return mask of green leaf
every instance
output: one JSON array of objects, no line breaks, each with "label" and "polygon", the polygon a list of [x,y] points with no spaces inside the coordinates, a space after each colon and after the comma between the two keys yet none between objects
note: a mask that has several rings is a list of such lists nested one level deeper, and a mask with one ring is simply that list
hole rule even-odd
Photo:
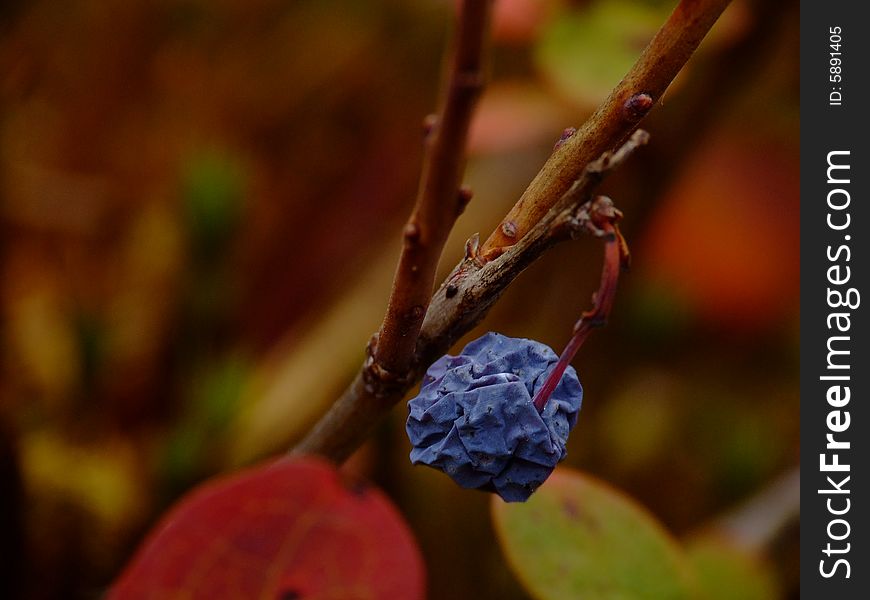
[{"label": "green leaf", "polygon": [[661,599],[676,600],[694,598],[694,585],[689,564],[679,545],[648,512],[620,492],[589,476],[566,468],[558,468],[541,488],[525,503],[507,504],[493,497],[492,514],[500,543],[516,575],[531,594],[541,600],[606,600]]},{"label": "green leaf", "polygon": [[584,106],[594,106],[601,102],[626,73],[651,39],[667,15],[668,8],[657,3],[626,0],[611,0],[606,2],[598,1],[589,6],[564,12],[553,19],[543,33],[535,52],[535,61],[542,73],[562,93]]},{"label": "green leaf", "polygon": [[246,174],[240,163],[229,154],[215,150],[205,150],[195,155],[183,167],[182,191],[186,219],[196,255],[199,260],[215,260],[223,251],[229,240],[235,232],[241,218],[246,184]]},{"label": "green leaf", "polygon": [[704,600],[730,600],[736,598],[743,600],[773,600],[780,596],[769,565],[763,560],[751,555],[722,539],[706,536],[689,541],[687,549],[688,556],[695,569],[696,576],[703,595]]},{"label": "green leaf", "polygon": [[165,476],[170,489],[177,493],[219,468],[219,459],[227,442],[227,430],[232,420],[236,415],[243,392],[251,377],[252,364],[244,357],[239,355],[230,355],[192,369],[189,386],[184,395],[184,410],[169,437],[164,450],[162,472]]}]

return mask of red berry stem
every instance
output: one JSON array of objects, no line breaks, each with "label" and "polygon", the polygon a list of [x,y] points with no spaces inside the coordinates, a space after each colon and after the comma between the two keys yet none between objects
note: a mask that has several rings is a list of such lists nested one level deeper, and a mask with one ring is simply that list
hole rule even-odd
[{"label": "red berry stem", "polygon": [[[602,327],[606,324],[613,305],[620,271],[628,265],[629,255],[627,245],[616,224],[621,214],[606,197],[599,197],[590,209],[589,226],[597,233],[605,238],[605,254],[600,285],[598,290],[593,296],[593,308],[582,313],[575,325],[573,334],[552,371],[548,375],[543,385],[534,397],[533,402],[538,412],[542,412],[550,396],[560,382],[564,372],[593,329]],[[606,198],[606,202],[598,202]]]}]

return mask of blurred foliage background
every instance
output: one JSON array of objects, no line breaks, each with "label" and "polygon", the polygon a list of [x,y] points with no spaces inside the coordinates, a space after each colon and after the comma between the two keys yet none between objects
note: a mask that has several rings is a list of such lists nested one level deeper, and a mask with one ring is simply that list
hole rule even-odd
[{"label": "blurred foliage background", "polygon": [[[434,109],[453,3],[447,0],[78,0],[15,2],[0,7],[0,302],[2,306],[0,406],[0,597],[97,598],[157,516],[188,487],[210,475],[283,450],[300,437],[353,375],[383,314],[404,221],[414,196],[421,157],[422,117]],[[678,534],[689,534],[798,461],[798,4],[778,0],[736,0],[646,122],[652,142],[604,186],[626,214],[624,229],[635,255],[633,269],[623,280],[612,321],[574,360],[586,393],[567,461],[630,492]],[[444,252],[444,273],[459,259],[463,242],[474,232],[489,233],[535,174],[564,128],[581,122],[627,69],[676,3],[663,0],[497,0],[490,81],[474,125],[466,180],[476,193]],[[486,495],[459,490],[443,475],[409,465],[400,407],[347,466],[372,478],[397,502],[417,535],[428,563],[431,598],[525,598],[494,541]],[[518,279],[478,331],[494,330],[562,347],[598,280],[601,247],[593,239],[557,247]],[[785,596],[797,595],[797,526],[772,546],[770,566]]]}]

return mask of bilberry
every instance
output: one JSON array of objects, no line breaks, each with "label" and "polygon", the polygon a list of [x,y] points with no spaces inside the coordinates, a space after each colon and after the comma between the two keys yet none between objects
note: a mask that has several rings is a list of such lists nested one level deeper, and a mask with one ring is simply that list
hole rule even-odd
[{"label": "bilberry", "polygon": [[412,445],[410,457],[413,464],[423,464],[442,470],[462,487],[496,492],[506,501],[524,501],[546,480],[558,462],[565,458],[568,434],[576,423],[582,399],[582,388],[575,371],[569,364],[592,330],[605,324],[612,308],[619,273],[629,262],[628,248],[616,225],[621,215],[608,197],[601,196],[582,206],[575,219],[588,230],[605,240],[605,254],[600,286],[593,298],[593,309],[583,312],[563,353],[559,357],[547,346],[536,341],[490,333],[468,344],[458,356],[445,355],[432,364],[426,374],[419,395],[410,401],[406,429]]},{"label": "bilberry", "polygon": [[507,501],[524,501],[545,481],[558,462],[565,458],[568,434],[576,423],[582,399],[582,388],[574,369],[568,366],[540,413],[533,403],[533,399],[558,361],[558,356],[548,346],[532,340],[507,337],[497,333],[488,333],[466,346],[458,356],[443,356],[432,365],[425,376],[419,395],[410,401],[406,428],[413,447],[410,456],[412,463],[427,465],[444,471],[462,487],[493,491]]}]

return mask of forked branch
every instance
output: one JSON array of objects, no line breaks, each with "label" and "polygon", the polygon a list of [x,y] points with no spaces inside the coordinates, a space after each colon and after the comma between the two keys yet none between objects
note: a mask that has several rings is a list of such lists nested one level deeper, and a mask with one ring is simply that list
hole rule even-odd
[{"label": "forked branch", "polygon": [[384,324],[369,346],[369,356],[351,384],[293,452],[318,454],[341,463],[367,438],[375,424],[418,380],[426,366],[445,353],[456,340],[481,320],[511,281],[550,246],[575,234],[576,209],[589,200],[601,179],[647,138],[641,133],[622,144],[676,76],[730,0],[682,0],[622,82],[580,130],[558,147],[511,211],[479,250],[475,244],[468,244],[466,256],[429,301],[439,255],[463,201],[468,197],[458,191],[465,135],[480,82],[480,51],[491,0],[465,0],[462,4],[458,41],[444,111],[429,143],[418,199],[405,231],[405,242]]},{"label": "forked branch", "polygon": [[365,366],[359,371],[351,384],[325,415],[293,451],[304,454],[318,454],[341,463],[366,439],[374,426],[392,405],[398,402],[434,360],[445,353],[456,340],[482,320],[510,283],[545,251],[560,241],[565,241],[589,229],[586,216],[594,213],[589,208],[595,190],[603,179],[626,160],[632,151],[647,141],[648,135],[643,131],[638,131],[615,154],[607,153],[587,166],[579,178],[560,202],[517,244],[511,247],[497,259],[481,265],[472,254],[461,261],[434,295],[421,330],[411,366],[411,376],[378,389],[378,394],[366,383]]}]

